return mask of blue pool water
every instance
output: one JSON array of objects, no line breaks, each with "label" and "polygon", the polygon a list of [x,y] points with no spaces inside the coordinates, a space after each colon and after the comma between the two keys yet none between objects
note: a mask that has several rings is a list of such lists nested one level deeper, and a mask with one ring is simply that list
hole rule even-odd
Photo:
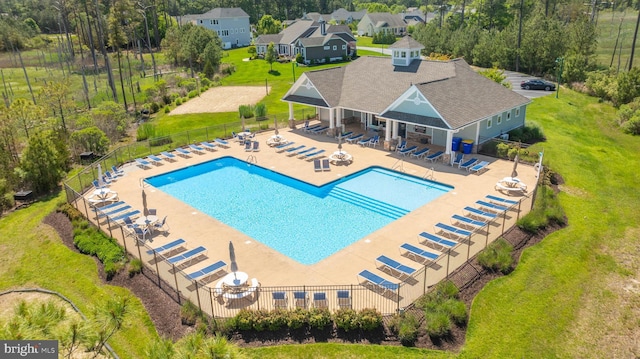
[{"label": "blue pool water", "polygon": [[451,190],[449,186],[377,167],[372,167],[319,187],[231,157],[224,157],[219,159],[145,179],[149,184],[207,214],[303,264],[313,264],[323,259]]}]

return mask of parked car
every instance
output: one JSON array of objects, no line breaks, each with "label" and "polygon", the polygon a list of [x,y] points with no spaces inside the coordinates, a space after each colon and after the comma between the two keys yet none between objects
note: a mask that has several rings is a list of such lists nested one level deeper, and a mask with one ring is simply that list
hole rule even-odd
[{"label": "parked car", "polygon": [[555,84],[547,81],[536,79],[531,79],[533,80],[524,81],[520,83],[521,88],[527,90],[539,90],[552,91],[556,88]]}]

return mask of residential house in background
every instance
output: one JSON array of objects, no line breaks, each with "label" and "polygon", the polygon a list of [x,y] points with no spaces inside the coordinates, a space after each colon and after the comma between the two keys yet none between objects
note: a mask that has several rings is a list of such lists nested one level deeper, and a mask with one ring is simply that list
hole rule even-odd
[{"label": "residential house in background", "polygon": [[239,47],[250,46],[252,37],[250,27],[249,16],[245,11],[240,8],[215,8],[203,14],[187,15],[178,18],[181,24],[190,23],[210,29],[216,32],[220,38],[224,49]]},{"label": "residential house in background", "polygon": [[363,17],[359,23],[358,22],[357,31],[358,35],[363,36],[372,36],[382,31],[395,34],[397,36],[403,36],[406,32],[407,23],[405,21],[402,14],[380,13],[366,13]]},{"label": "residential house in background", "polygon": [[365,14],[366,14],[366,10],[351,12],[343,8],[339,9],[330,14],[321,14],[317,12],[312,12],[303,14],[302,19],[307,20],[312,20],[318,22],[322,19],[328,23],[343,24],[349,24],[355,21],[355,22],[360,21]]},{"label": "residential house in background", "polygon": [[320,120],[329,128],[329,135],[342,130],[342,124],[357,123],[370,135],[375,133],[384,139],[384,147],[388,149],[401,137],[414,141],[442,146],[450,153],[454,136],[473,141],[474,146],[525,124],[526,107],[531,102],[527,98],[477,73],[462,58],[446,61],[423,60],[419,55],[424,46],[407,36],[390,46],[392,57],[363,56],[345,66],[304,72],[281,99],[289,104],[289,119],[294,120],[293,104],[301,104],[314,107]]},{"label": "residential house in background", "polygon": [[279,57],[283,57],[294,58],[298,53],[302,54],[305,63],[322,62],[339,60],[349,56],[355,56],[356,52],[356,41],[347,25],[328,25],[324,20],[318,21],[300,19],[283,30],[278,34],[271,34],[261,35],[256,38],[255,43],[258,56],[264,56],[268,45],[273,42]]}]

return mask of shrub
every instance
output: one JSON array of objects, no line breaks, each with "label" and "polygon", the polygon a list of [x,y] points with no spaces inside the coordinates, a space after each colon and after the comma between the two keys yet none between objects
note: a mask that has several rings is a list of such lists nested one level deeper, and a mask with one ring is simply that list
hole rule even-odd
[{"label": "shrub", "polygon": [[177,106],[180,106],[182,104],[182,100],[181,98],[177,98],[175,102],[176,107]]},{"label": "shrub", "polygon": [[207,79],[206,77],[201,79],[201,84],[203,87],[204,88],[208,88],[212,85],[212,81],[208,78]]},{"label": "shrub", "polygon": [[149,123],[144,123],[137,127],[137,133],[136,140],[139,141],[143,141],[156,136],[156,127],[153,125]]},{"label": "shrub", "polygon": [[245,119],[250,118],[254,116],[254,111],[253,106],[249,105],[240,105],[239,108],[239,115],[240,117],[244,117]]},{"label": "shrub", "polygon": [[192,98],[194,98],[199,95],[199,92],[196,90],[192,90],[194,91],[190,91],[187,96],[191,99]]},{"label": "shrub", "polygon": [[361,329],[367,331],[378,329],[382,324],[382,315],[376,309],[372,308],[365,308],[360,311],[358,317],[358,324]]},{"label": "shrub", "polygon": [[267,113],[267,109],[266,104],[262,103],[258,103],[255,107],[254,111],[257,118],[262,118],[266,117]]},{"label": "shrub", "polygon": [[337,327],[347,332],[358,328],[358,315],[356,311],[352,309],[348,308],[341,308],[334,313],[334,321]]},{"label": "shrub", "polygon": [[157,113],[160,108],[160,105],[156,102],[152,102],[149,107],[150,112],[153,113]]},{"label": "shrub", "polygon": [[186,301],[181,307],[180,313],[181,319],[182,324],[191,326],[195,325],[199,318],[202,318],[204,315],[202,311],[190,301]]},{"label": "shrub", "polygon": [[171,111],[169,106],[165,106],[164,109],[164,113],[170,113],[170,111]]},{"label": "shrub", "polygon": [[264,310],[255,310],[257,311],[253,311],[253,318],[252,322],[253,326],[253,329],[257,331],[263,331],[268,328],[268,327],[270,323],[270,314],[268,311]]},{"label": "shrub", "polygon": [[[539,230],[544,228],[551,222],[562,225],[566,224],[566,216],[562,207],[554,191],[546,183],[538,187],[538,194],[533,208],[528,214],[516,222],[517,226],[528,233],[535,233]],[[545,178],[552,176],[545,171]]]},{"label": "shrub", "polygon": [[142,272],[143,264],[141,260],[139,259],[134,259],[129,262],[129,267],[128,271],[129,277],[132,277]]},{"label": "shrub", "polygon": [[512,269],[514,261],[511,254],[513,250],[513,246],[503,238],[499,238],[488,246],[478,254],[478,260],[479,264],[489,271],[498,272],[505,274],[509,273]]},{"label": "shrub", "polygon": [[236,329],[241,330],[249,330],[253,328],[253,324],[254,318],[253,311],[246,309],[241,309],[235,317],[233,321]]},{"label": "shrub", "polygon": [[459,300],[453,299],[447,299],[442,305],[443,311],[445,311],[453,321],[457,325],[462,325],[466,324],[467,320],[467,309],[465,303]]},{"label": "shrub", "polygon": [[310,313],[306,310],[301,308],[297,308],[289,312],[287,318],[287,326],[291,329],[297,329],[301,328],[309,323],[308,317]]},{"label": "shrub", "polygon": [[217,335],[222,335],[227,336],[233,331],[235,327],[235,322],[234,324],[233,318],[229,319],[223,319],[215,318],[210,321],[210,332]]},{"label": "shrub", "polygon": [[313,308],[309,310],[309,324],[311,328],[323,329],[331,323],[331,314],[328,309],[324,308]]},{"label": "shrub", "polygon": [[156,137],[149,139],[149,142],[150,146],[161,146],[163,145],[172,143],[172,139],[171,136],[163,136],[159,137]]},{"label": "shrub", "polygon": [[275,309],[269,313],[269,315],[265,318],[267,325],[267,329],[271,331],[275,331],[287,326],[288,322],[289,313],[287,310],[279,309]]},{"label": "shrub", "polygon": [[425,315],[425,322],[426,320],[425,329],[427,334],[432,337],[437,338],[445,336],[450,334],[452,328],[452,324],[450,319],[447,313],[439,311],[433,312],[427,312]]},{"label": "shrub", "polygon": [[395,331],[402,345],[407,346],[413,346],[417,340],[419,327],[417,318],[413,314],[409,313],[404,313],[403,315],[399,316],[395,325],[396,325]]},{"label": "shrub", "polygon": [[89,228],[74,237],[74,244],[82,253],[96,256],[103,264],[107,279],[110,280],[122,267],[124,263],[125,255],[123,248],[119,246],[113,238],[107,237],[96,229]]}]

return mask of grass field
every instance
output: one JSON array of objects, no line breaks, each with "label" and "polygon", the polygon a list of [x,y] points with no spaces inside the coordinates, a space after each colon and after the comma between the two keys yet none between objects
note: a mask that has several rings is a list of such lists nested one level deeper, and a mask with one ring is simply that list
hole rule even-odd
[{"label": "grass field", "polygon": [[[600,11],[597,19],[598,37],[598,47],[596,52],[596,56],[598,64],[606,68],[612,66],[615,68],[619,67],[623,69],[627,69],[631,52],[632,42],[638,13],[630,8],[625,11]],[[640,53],[640,41],[636,41],[636,47],[634,64],[638,65],[640,63],[637,57]],[[619,27],[621,31],[618,44],[616,47],[616,40]],[[614,47],[618,49],[613,57]]]}]

